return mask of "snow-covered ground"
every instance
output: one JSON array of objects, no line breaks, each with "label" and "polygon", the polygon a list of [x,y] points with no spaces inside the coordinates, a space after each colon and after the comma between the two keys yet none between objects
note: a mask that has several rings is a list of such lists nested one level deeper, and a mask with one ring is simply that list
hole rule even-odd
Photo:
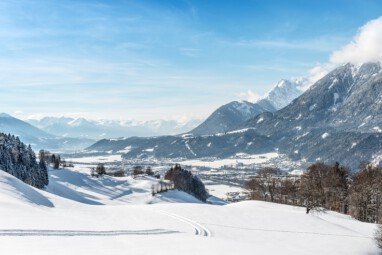
[{"label": "snow-covered ground", "polygon": [[271,159],[275,158],[279,156],[279,154],[275,153],[267,153],[265,154],[250,155],[242,154],[236,156],[238,157],[217,160],[211,161],[197,160],[199,159],[191,160],[187,160],[180,162],[179,163],[183,165],[194,166],[204,167],[219,168],[225,166],[236,167],[238,164],[247,165],[265,163]]},{"label": "snow-covered ground", "polygon": [[240,193],[241,192],[245,191],[243,188],[235,186],[223,184],[219,184],[212,182],[206,182],[205,185],[209,192],[209,194],[221,199],[226,200],[227,198],[227,193],[236,192]]},{"label": "snow-covered ground", "polygon": [[134,179],[130,177],[118,178],[109,177],[91,178],[84,169],[50,171],[50,183],[46,191],[36,190],[0,170],[0,245],[2,254],[103,254],[255,254],[378,254],[372,238],[375,225],[359,222],[346,216],[331,212],[306,215],[303,208],[253,201],[241,202],[222,206],[202,203],[188,194],[178,191],[173,191],[152,197],[150,193],[151,185],[156,183],[155,179],[144,177]]},{"label": "snow-covered ground", "polygon": [[69,161],[75,163],[91,163],[95,164],[100,163],[106,163],[121,162],[122,160],[121,155],[119,154],[112,154],[110,155],[91,156],[86,157],[70,158],[66,159]]}]

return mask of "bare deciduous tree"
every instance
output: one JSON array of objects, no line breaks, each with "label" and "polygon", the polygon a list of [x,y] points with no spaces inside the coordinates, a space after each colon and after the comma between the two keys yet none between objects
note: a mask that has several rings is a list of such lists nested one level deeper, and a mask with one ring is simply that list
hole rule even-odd
[{"label": "bare deciduous tree", "polygon": [[353,176],[353,183],[351,188],[350,201],[351,208],[350,209],[350,213],[356,218],[362,221],[376,223],[380,222],[381,207],[382,193],[382,170],[380,167],[369,164],[362,164],[360,171]]},{"label": "bare deciduous tree", "polygon": [[269,200],[274,203],[275,199],[275,195],[277,194],[277,190],[280,188],[278,184],[278,178],[281,174],[280,169],[270,167],[266,167],[261,169],[256,173],[258,174],[246,182],[245,187],[251,191],[251,195],[253,198],[261,196],[263,200],[267,201],[269,195]]},{"label": "bare deciduous tree", "polygon": [[382,248],[382,225],[378,225],[378,227],[375,233],[375,236],[374,237],[377,245],[381,250]]}]

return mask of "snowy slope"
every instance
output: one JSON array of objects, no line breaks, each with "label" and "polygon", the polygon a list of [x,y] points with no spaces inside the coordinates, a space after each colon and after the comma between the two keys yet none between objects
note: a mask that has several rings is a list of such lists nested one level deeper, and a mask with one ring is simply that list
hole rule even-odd
[{"label": "snowy slope", "polygon": [[20,137],[23,138],[32,140],[40,137],[43,138],[54,138],[54,136],[43,131],[25,122],[13,117],[10,115],[5,113],[1,113],[0,116],[0,131],[4,133],[10,133]]},{"label": "snowy slope", "polygon": [[[190,202],[188,196],[176,191],[153,199],[149,204],[140,204],[145,198],[149,198],[147,188],[152,180],[147,179],[137,180],[107,178],[101,179],[91,179],[80,168],[75,171],[64,170],[51,172],[51,183],[46,192],[31,188],[4,172],[0,171],[0,244],[2,253],[7,254],[138,254],[298,254],[377,254],[377,249],[371,238],[376,225],[358,222],[346,216],[331,212],[306,215],[303,208],[253,201],[220,206],[200,203],[177,203],[181,201]],[[65,186],[77,195],[66,193],[67,197],[61,197]],[[99,206],[89,202],[90,200],[99,202]],[[87,200],[80,201],[79,197],[83,197]],[[116,198],[116,194],[122,195]]]},{"label": "snowy slope", "polygon": [[188,133],[195,135],[210,135],[218,133],[223,133],[233,129],[237,126],[261,113],[269,111],[272,112],[277,110],[271,106],[263,104],[252,103],[245,101],[237,102],[239,101],[234,101],[220,107],[211,114],[205,121],[195,128]]}]

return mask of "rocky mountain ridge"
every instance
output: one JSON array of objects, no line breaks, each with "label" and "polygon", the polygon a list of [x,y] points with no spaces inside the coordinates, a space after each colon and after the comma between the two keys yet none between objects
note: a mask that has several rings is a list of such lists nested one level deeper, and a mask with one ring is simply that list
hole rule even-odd
[{"label": "rocky mountain ridge", "polygon": [[115,151],[120,150],[126,150],[125,158],[142,157],[172,158],[177,157],[190,158],[213,157],[229,157],[241,153],[254,154],[275,151],[287,155],[292,159],[312,162],[316,161],[329,162],[338,161],[355,169],[362,161],[378,160],[382,154],[382,78],[381,63],[367,63],[360,66],[349,64],[338,67],[313,85],[305,92],[281,110],[274,112],[265,112],[256,116],[227,132],[210,135],[189,135],[148,138],[134,138],[117,141],[103,140],[91,146],[89,150],[103,150],[107,148]]}]

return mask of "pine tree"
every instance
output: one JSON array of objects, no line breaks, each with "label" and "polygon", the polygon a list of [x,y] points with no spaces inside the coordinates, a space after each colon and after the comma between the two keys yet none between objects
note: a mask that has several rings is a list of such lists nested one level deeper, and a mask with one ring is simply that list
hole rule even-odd
[{"label": "pine tree", "polygon": [[176,164],[175,167],[171,167],[169,171],[167,171],[164,178],[173,182],[175,188],[183,191],[190,194],[203,201],[206,201],[208,197],[209,196],[207,191],[206,190],[204,185],[197,176],[193,176],[191,172],[183,169],[181,167],[179,164]]},{"label": "pine tree", "polygon": [[38,188],[42,188],[46,185],[48,185],[48,175],[46,166],[41,163],[37,163],[35,154],[32,149],[30,145],[28,146],[21,142],[19,138],[13,135],[0,133],[0,169],[5,171],[26,183],[33,186]]},{"label": "pine tree", "polygon": [[45,162],[44,159],[41,159],[39,162],[40,171],[42,183],[45,185],[48,185],[49,184],[48,173],[47,167]]},{"label": "pine tree", "polygon": [[96,168],[96,171],[97,175],[101,176],[105,174],[106,174],[106,172],[104,164],[100,163],[99,163]]}]

